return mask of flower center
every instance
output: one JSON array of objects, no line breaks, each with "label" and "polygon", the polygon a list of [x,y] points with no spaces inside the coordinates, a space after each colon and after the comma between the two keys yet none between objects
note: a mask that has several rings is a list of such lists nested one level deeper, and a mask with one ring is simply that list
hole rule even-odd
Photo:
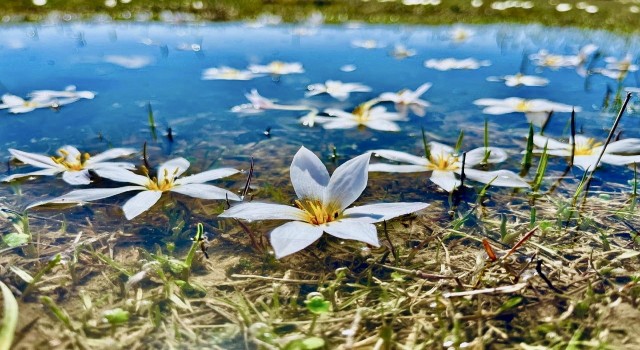
[{"label": "flower center", "polygon": [[531,106],[530,102],[525,100],[521,100],[515,107],[515,110],[521,112],[527,112],[530,110]]},{"label": "flower center", "polygon": [[145,186],[148,190],[166,192],[175,187],[174,180],[178,171],[177,167],[171,175],[167,169],[164,169],[164,177],[161,182],[157,177],[150,178],[147,169],[143,167],[142,171],[144,172],[148,179],[148,181]]},{"label": "flower center", "polygon": [[577,155],[592,155],[594,150],[592,149],[594,148],[602,145],[602,142],[596,142],[593,138],[589,138],[585,141],[581,142],[576,142],[575,145],[575,150],[574,154]]},{"label": "flower center", "polygon": [[560,62],[560,58],[557,56],[553,55],[549,55],[545,57],[543,61],[543,65],[550,66],[555,66],[559,64]]},{"label": "flower center", "polygon": [[358,124],[363,124],[369,120],[370,115],[369,111],[369,107],[363,104],[355,108],[352,113],[355,117],[356,122],[360,123]]},{"label": "flower center", "polygon": [[285,66],[283,62],[279,61],[275,61],[271,63],[270,66],[272,73],[276,74],[280,74],[283,70]]},{"label": "flower center", "polygon": [[460,168],[460,164],[458,160],[458,157],[448,153],[441,152],[440,154],[436,154],[432,153],[429,160],[430,162],[427,166],[428,169],[431,170],[454,171]]},{"label": "flower center", "polygon": [[83,170],[86,162],[90,157],[89,153],[79,154],[74,157],[70,157],[69,153],[63,149],[59,149],[58,152],[62,156],[58,157],[51,156],[51,159],[57,164],[64,166],[67,170],[74,171],[78,171]]},{"label": "flower center", "polygon": [[239,77],[240,73],[240,71],[235,69],[227,69],[229,70],[224,70],[221,74],[221,75],[223,78],[232,79]]},{"label": "flower center", "polygon": [[23,104],[24,107],[35,108],[39,107],[38,106],[38,104],[36,102],[32,101],[24,101]]},{"label": "flower center", "polygon": [[301,210],[305,211],[306,216],[305,220],[310,223],[316,225],[320,225],[331,222],[337,220],[340,216],[340,210],[329,207],[324,207],[320,200],[311,200],[307,199],[305,200],[296,200],[295,205]]}]

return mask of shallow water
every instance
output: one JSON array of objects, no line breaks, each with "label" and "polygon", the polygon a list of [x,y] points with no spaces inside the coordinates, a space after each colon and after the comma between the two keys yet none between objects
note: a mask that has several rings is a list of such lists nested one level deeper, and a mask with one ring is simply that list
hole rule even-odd
[{"label": "shallow water", "polygon": [[[70,144],[90,153],[100,152],[109,147],[140,147],[147,140],[152,161],[156,164],[176,156],[184,156],[195,162],[199,171],[214,164],[247,168],[247,158],[257,152],[260,156],[257,168],[270,166],[270,156],[281,167],[286,167],[300,144],[327,158],[333,145],[345,160],[370,149],[386,148],[421,154],[420,129],[424,128],[430,139],[453,145],[460,130],[465,130],[465,150],[482,146],[483,121],[489,119],[492,146],[506,147],[512,158],[504,168],[516,170],[528,124],[522,113],[485,116],[473,101],[480,98],[541,98],[583,108],[577,116],[578,131],[604,140],[615,115],[615,109],[602,110],[607,86],[613,91],[638,85],[637,75],[630,73],[622,83],[596,74],[586,80],[570,68],[553,69],[536,67],[531,61],[525,60],[523,73],[545,77],[551,81],[547,87],[507,87],[503,83],[486,81],[486,77],[514,74],[520,69],[524,56],[545,49],[554,54],[574,55],[585,44],[599,45],[604,56],[623,57],[627,52],[636,57],[639,49],[637,40],[608,33],[533,26],[500,25],[464,28],[473,34],[461,43],[450,38],[455,27],[325,26],[313,28],[310,35],[296,35],[292,26],[248,28],[243,23],[191,25],[77,23],[68,25],[20,25],[0,28],[0,92],[25,97],[32,90],[45,89],[61,90],[70,85],[97,93],[96,97],[64,106],[58,111],[45,108],[14,116],[2,109],[0,158],[9,160],[8,148],[50,155],[60,146]],[[319,108],[339,108],[350,111],[359,104],[384,93],[416,88],[427,81],[434,85],[421,97],[431,103],[424,118],[409,113],[410,122],[399,122],[402,130],[396,133],[370,130],[327,130],[304,127],[298,120],[305,112],[271,110],[244,116],[229,111],[234,106],[247,102],[243,94],[255,88],[264,96],[285,105],[305,104]],[[267,64],[274,60],[303,63],[306,73],[279,76],[266,76],[247,81],[201,80],[205,68],[224,66],[243,69],[250,64]],[[361,83],[372,87],[371,93],[352,93],[347,101],[341,102],[326,94],[305,98],[306,87],[313,83],[322,83],[329,79]],[[474,70],[437,71],[423,66],[426,59],[447,57],[489,60],[492,65]],[[567,138],[569,113],[558,113],[551,120],[544,135]],[[631,171],[616,167],[606,167],[597,175],[602,179],[624,184],[633,176]],[[631,109],[620,125],[624,137],[638,137],[638,113]],[[47,178],[35,181],[49,195],[66,193],[70,186],[59,180]],[[402,44],[418,53],[412,57],[398,59],[389,54],[395,44]],[[352,40],[374,39],[385,47],[371,50],[353,47]],[[137,59],[139,66],[127,68],[107,61],[114,55]],[[147,103],[153,107],[159,137],[154,141],[148,126]],[[28,185],[15,205],[22,206],[33,200]],[[552,159],[552,168],[564,169],[564,160]],[[355,65],[356,71],[346,72],[339,69],[346,64]],[[170,126],[175,142],[168,141],[164,134]],[[594,67],[605,66],[601,58],[594,63]],[[0,168],[0,173],[8,172],[6,161]],[[271,138],[267,139],[263,133],[271,127]],[[392,111],[393,103],[383,103]],[[8,185],[2,190],[9,197]]]}]

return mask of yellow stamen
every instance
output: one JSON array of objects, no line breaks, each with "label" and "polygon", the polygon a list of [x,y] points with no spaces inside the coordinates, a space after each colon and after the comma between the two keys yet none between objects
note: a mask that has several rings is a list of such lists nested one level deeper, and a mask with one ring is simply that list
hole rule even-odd
[{"label": "yellow stamen", "polygon": [[55,163],[64,166],[67,170],[76,171],[84,170],[86,161],[91,157],[87,152],[83,155],[78,154],[74,159],[69,157],[69,153],[63,149],[59,149],[58,152],[61,156],[59,157],[52,156],[51,158]]},{"label": "yellow stamen", "polygon": [[310,223],[315,225],[319,225],[331,222],[337,220],[340,216],[339,210],[331,207],[324,207],[320,200],[310,200],[296,200],[295,205],[306,213],[306,221]]},{"label": "yellow stamen", "polygon": [[515,111],[523,112],[527,112],[530,110],[531,106],[530,107],[530,102],[526,100],[523,100],[517,104],[515,108],[517,110]]},{"label": "yellow stamen", "polygon": [[594,154],[594,148],[597,147],[601,146],[604,144],[601,142],[596,142],[594,138],[589,138],[585,141],[581,142],[576,142],[575,147],[575,155],[590,155]]},{"label": "yellow stamen", "polygon": [[429,160],[431,162],[426,166],[430,170],[454,171],[460,168],[460,165],[458,157],[448,153],[442,152],[440,154],[432,153]]}]

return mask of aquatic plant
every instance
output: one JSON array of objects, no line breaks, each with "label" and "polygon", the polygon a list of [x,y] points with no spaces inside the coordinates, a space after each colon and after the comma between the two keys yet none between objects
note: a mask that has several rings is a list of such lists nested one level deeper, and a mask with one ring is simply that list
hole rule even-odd
[{"label": "aquatic plant", "polygon": [[344,83],[340,81],[332,80],[328,80],[323,84],[318,83],[309,85],[307,88],[309,91],[305,93],[306,97],[314,96],[319,94],[326,93],[340,101],[346,101],[349,97],[350,93],[355,92],[370,92],[371,88],[365,85],[357,83]]},{"label": "aquatic plant", "polygon": [[376,130],[383,131],[401,131],[396,121],[407,121],[408,119],[398,113],[388,112],[386,108],[382,106],[373,106],[379,101],[375,99],[361,104],[355,108],[352,112],[348,112],[334,108],[328,108],[323,111],[331,117],[319,116],[315,117],[315,122],[319,123],[324,129],[348,129],[362,126]]},{"label": "aquatic plant", "polygon": [[484,107],[482,112],[486,114],[497,115],[521,112],[525,114],[527,121],[537,126],[541,126],[545,124],[549,116],[549,112],[581,112],[580,106],[572,106],[543,99],[533,99],[529,100],[516,97],[504,98],[506,99],[485,98],[474,100],[474,104]]},{"label": "aquatic plant", "polygon": [[[571,157],[573,153],[573,164],[586,171],[591,171],[594,169],[599,156],[603,148],[603,143],[599,142],[592,138],[581,135],[575,135],[575,141],[571,140],[567,143],[561,142],[546,136],[534,135],[533,140],[535,146],[539,148],[533,150],[533,153],[540,154],[546,145],[548,154],[554,156]],[[607,146],[600,162],[614,165],[625,165],[640,162],[640,139],[636,138],[630,138],[612,142]]]},{"label": "aquatic plant", "polygon": [[298,198],[295,202],[295,207],[286,205],[254,202],[236,204],[218,216],[248,220],[291,220],[270,232],[270,240],[277,259],[299,251],[305,248],[321,237],[323,232],[342,239],[357,240],[378,247],[379,243],[376,228],[373,224],[399,216],[415,212],[425,208],[430,204],[417,202],[411,203],[380,203],[347,208],[359,197],[366,187],[368,178],[368,166],[371,153],[365,153],[346,162],[337,168],[331,177],[321,160],[313,152],[302,146],[294,157],[290,169],[291,182]]},{"label": "aquatic plant", "polygon": [[395,103],[395,108],[400,115],[406,116],[408,108],[415,114],[422,117],[426,114],[425,108],[429,107],[430,103],[419,98],[432,87],[432,83],[425,83],[421,85],[414,91],[407,89],[403,89],[396,93],[392,92],[386,92],[379,95],[378,100],[382,102],[387,101]]},{"label": "aquatic plant", "polygon": [[472,70],[491,65],[491,62],[487,60],[480,61],[473,58],[460,59],[452,58],[446,58],[444,59],[430,59],[425,61],[424,64],[425,67],[442,71],[455,70],[461,70],[470,69]]},{"label": "aquatic plant", "polygon": [[[373,150],[372,153],[376,156],[390,160],[409,164],[398,164],[375,163],[369,166],[369,172],[396,172],[400,173],[419,172],[431,172],[430,180],[449,193],[461,185],[461,181],[456,178],[456,174],[461,175],[463,171],[462,166],[462,154],[450,147],[436,142],[430,142],[428,146],[429,150],[428,158],[417,156],[403,152],[391,150]],[[464,176],[468,179],[496,186],[529,188],[526,181],[516,174],[508,170],[486,171],[471,168],[484,162],[489,163],[498,163],[507,159],[507,155],[504,150],[494,147],[483,147],[474,149],[466,153],[464,168]]]},{"label": "aquatic plant", "polygon": [[141,191],[126,202],[122,208],[126,218],[130,220],[152,207],[160,198],[164,192],[171,192],[183,194],[194,198],[219,200],[224,199],[237,201],[241,200],[239,196],[229,191],[213,185],[203,184],[206,182],[230,176],[241,172],[232,168],[218,168],[187,176],[181,177],[191,164],[185,158],[174,158],[160,165],[158,169],[157,177],[151,178],[147,170],[143,168],[146,176],[139,175],[123,168],[104,168],[95,170],[98,176],[115,181],[131,183],[135,185],[115,188],[97,188],[76,190],[55,198],[31,204],[28,208],[49,204],[81,203],[98,200],[131,191]]},{"label": "aquatic plant", "polygon": [[91,176],[89,171],[95,171],[99,169],[117,168],[134,169],[135,165],[125,162],[110,162],[110,160],[131,155],[137,152],[135,149],[127,148],[114,148],[92,156],[87,153],[81,153],[77,148],[68,145],[62,147],[57,152],[59,157],[51,156],[52,157],[22,151],[14,149],[9,149],[9,151],[14,158],[26,164],[36,167],[45,169],[28,173],[14,174],[3,178],[2,181],[7,182],[20,178],[34,176],[52,176],[61,173],[64,181],[72,185],[85,185],[91,183]]}]

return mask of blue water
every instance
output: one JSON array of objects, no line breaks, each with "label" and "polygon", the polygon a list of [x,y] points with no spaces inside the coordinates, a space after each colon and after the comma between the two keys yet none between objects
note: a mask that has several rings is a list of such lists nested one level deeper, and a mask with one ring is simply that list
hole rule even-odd
[{"label": "blue water", "polygon": [[[486,116],[472,102],[479,98],[540,98],[583,107],[577,118],[578,129],[589,135],[604,139],[613,120],[614,112],[601,110],[607,85],[612,89],[638,86],[637,76],[631,73],[620,86],[615,80],[597,75],[589,78],[589,88],[585,91],[585,80],[572,69],[537,68],[529,62],[524,67],[524,73],[545,77],[552,82],[546,87],[508,87],[501,83],[485,81],[487,77],[516,73],[520,68],[523,56],[544,49],[557,54],[576,54],[580,47],[590,43],[598,45],[606,56],[623,57],[627,52],[637,57],[640,41],[603,32],[510,25],[466,27],[475,34],[464,42],[456,43],[448,35],[453,27],[362,26],[356,30],[343,25],[319,27],[315,35],[303,36],[292,34],[292,26],[248,28],[241,23],[192,25],[114,23],[108,24],[81,23],[62,25],[23,25],[0,27],[0,93],[8,92],[25,98],[31,90],[44,89],[62,90],[68,85],[98,93],[94,100],[80,100],[59,110],[41,109],[17,116],[0,109],[0,159],[9,160],[8,148],[50,154],[61,145],[70,144],[94,153],[110,147],[140,147],[147,140],[158,162],[178,155],[195,158],[207,152],[230,157],[245,157],[251,154],[253,145],[268,142],[291,146],[271,155],[288,163],[298,145],[303,144],[317,153],[325,153],[332,144],[347,158],[375,148],[389,148],[419,154],[420,128],[424,127],[431,139],[453,145],[461,128],[468,136],[464,144],[467,149],[481,146],[482,124],[488,118],[492,133],[491,145],[507,148],[517,163],[528,124],[522,114]],[[329,107],[349,110],[381,93],[415,88],[429,81],[434,86],[421,97],[432,104],[424,118],[410,114],[410,122],[400,122],[401,132],[395,133],[366,130],[327,130],[303,127],[297,120],[304,112],[284,111],[266,111],[258,115],[240,116],[230,111],[231,107],[247,102],[243,94],[255,88],[264,96],[285,104],[308,104],[322,109]],[[210,67],[227,66],[242,69],[252,63],[267,64],[274,60],[303,63],[306,73],[273,78],[268,76],[246,81],[201,80],[202,71]],[[304,98],[306,86],[328,79],[362,83],[374,89],[368,93],[353,93],[347,101],[340,102],[327,95]],[[448,57],[490,60],[493,65],[475,70],[438,71],[422,66],[426,59]],[[129,69],[104,61],[108,55],[145,56],[151,64],[137,69]],[[566,137],[569,114],[563,112],[552,119],[545,134],[556,137]],[[626,137],[640,137],[637,112],[632,111],[623,119],[620,127]],[[417,51],[416,56],[398,60],[389,53],[397,42]],[[385,48],[369,50],[351,47],[353,39],[374,39],[384,44]],[[148,127],[147,103],[152,105],[158,128],[158,139],[153,141]],[[625,182],[630,176],[621,177],[615,168],[609,166],[602,176]],[[172,144],[161,135],[170,126],[176,135]],[[199,44],[200,51],[176,49],[185,44]],[[358,68],[352,72],[342,72],[339,67],[352,63]],[[262,131],[271,127],[272,138],[267,141]],[[59,180],[54,180],[62,186],[60,194],[69,189]],[[6,173],[8,165],[4,161],[0,173]],[[563,164],[564,160],[553,160],[551,164]],[[601,59],[595,66],[604,66]]]}]

